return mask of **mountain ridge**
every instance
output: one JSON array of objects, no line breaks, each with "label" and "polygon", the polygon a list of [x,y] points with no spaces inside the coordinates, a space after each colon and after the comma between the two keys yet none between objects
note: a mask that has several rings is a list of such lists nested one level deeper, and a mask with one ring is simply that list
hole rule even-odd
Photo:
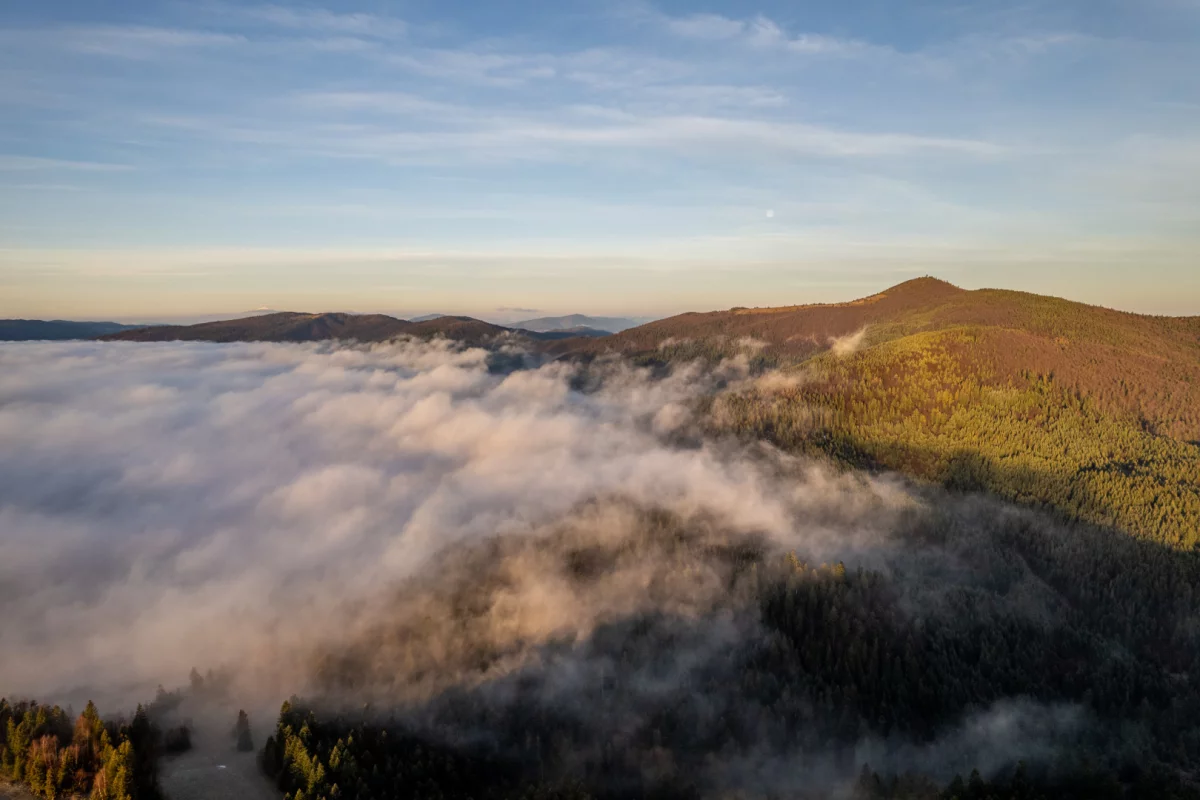
[{"label": "mountain ridge", "polygon": [[532,342],[556,341],[577,336],[594,336],[601,332],[567,331],[543,333],[513,329],[465,316],[442,315],[417,321],[405,320],[381,314],[354,314],[343,312],[274,312],[255,316],[187,325],[159,325],[119,331],[97,337],[105,341],[155,342],[168,341],[202,341],[227,343],[241,341],[286,342],[304,342],[337,339],[368,343],[386,341],[402,336],[424,338],[441,337],[473,345],[485,344],[499,336],[510,335],[520,336]]},{"label": "mountain ridge", "polygon": [[638,326],[638,322],[635,318],[617,317],[599,317],[582,314],[570,314],[561,316],[544,317],[520,321],[509,324],[509,327],[537,332],[553,332],[584,328],[606,331],[610,333],[615,333]]},{"label": "mountain ridge", "polygon": [[20,319],[2,319],[0,323],[0,341],[60,341],[82,339],[91,339],[99,336],[136,328],[142,326],[125,324],[108,321],[88,321]]}]

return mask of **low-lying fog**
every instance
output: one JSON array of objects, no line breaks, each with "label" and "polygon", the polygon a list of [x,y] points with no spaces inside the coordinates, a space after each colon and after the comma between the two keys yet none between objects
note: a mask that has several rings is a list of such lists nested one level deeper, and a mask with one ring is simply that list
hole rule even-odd
[{"label": "low-lying fog", "polygon": [[[702,674],[709,687],[759,625],[720,551],[744,546],[765,562],[794,549],[810,560],[889,568],[903,562],[911,575],[971,574],[967,550],[924,555],[895,540],[894,530],[926,512],[926,501],[896,480],[834,471],[758,447],[699,436],[692,401],[715,381],[744,379],[743,360],[711,370],[685,366],[664,379],[617,362],[583,368],[555,362],[509,370],[527,357],[435,342],[371,345],[25,343],[0,347],[0,689],[0,695],[127,706],[185,682],[190,668],[234,670],[236,703],[268,711],[292,693],[349,691],[414,707],[452,687],[494,687],[476,703],[493,706],[493,721],[522,696],[512,677],[538,664],[541,705],[593,697],[588,723],[602,736],[618,736],[643,709]],[[1017,700],[964,717],[940,742],[908,745],[863,739],[861,752],[927,766],[954,749],[957,763],[982,763],[1035,751],[1079,719],[1072,708],[1035,708]],[[656,651],[630,674],[619,698],[608,694],[619,660],[603,644],[625,620],[658,614]],[[1019,568],[1010,568],[1005,591],[1035,615],[1054,615],[1053,598]],[[746,751],[727,758],[722,779],[733,785],[780,768]],[[729,714],[738,698],[711,696],[696,714]],[[937,604],[937,591],[914,591],[902,601]],[[435,703],[423,712],[431,725],[448,724]]]},{"label": "low-lying fog", "polygon": [[68,690],[178,683],[192,668],[236,664],[248,673],[268,669],[274,686],[290,663],[281,654],[343,625],[340,607],[418,571],[434,551],[452,542],[530,530],[595,497],[614,495],[688,515],[711,514],[737,530],[764,532],[784,543],[829,533],[821,522],[799,532],[795,515],[806,510],[823,520],[834,503],[866,531],[887,524],[873,515],[881,507],[909,502],[888,484],[840,479],[810,468],[801,480],[778,481],[774,465],[708,446],[683,450],[663,444],[661,434],[688,425],[687,401],[702,377],[695,369],[655,383],[635,370],[613,365],[599,392],[571,391],[575,369],[558,363],[502,375],[488,372],[488,352],[441,343],[348,347],[331,345],[66,343],[0,347],[0,585],[5,649],[24,657],[0,661],[0,684],[7,692],[48,697]]}]

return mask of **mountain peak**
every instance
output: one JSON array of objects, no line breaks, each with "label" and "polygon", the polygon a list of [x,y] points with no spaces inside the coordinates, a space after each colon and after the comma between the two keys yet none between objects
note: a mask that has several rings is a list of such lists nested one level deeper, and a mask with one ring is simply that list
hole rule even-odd
[{"label": "mountain peak", "polygon": [[876,295],[882,297],[902,297],[907,300],[914,300],[918,302],[927,302],[961,294],[967,291],[944,280],[929,276],[924,276],[899,283]]}]

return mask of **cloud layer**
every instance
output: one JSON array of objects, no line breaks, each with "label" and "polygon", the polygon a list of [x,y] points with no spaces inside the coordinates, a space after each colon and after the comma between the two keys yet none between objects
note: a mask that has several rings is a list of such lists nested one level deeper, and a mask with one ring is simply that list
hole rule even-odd
[{"label": "cloud layer", "polygon": [[[0,528],[0,611],[6,620],[2,646],[26,656],[0,665],[0,687],[28,695],[178,681],[194,665],[278,669],[282,653],[340,627],[338,610],[419,571],[431,556],[453,542],[535,530],[594,497],[615,497],[689,516],[710,515],[736,531],[763,533],[785,544],[795,537],[795,519],[802,510],[814,520],[804,533],[813,542],[822,535],[822,508],[836,501],[841,528],[857,502],[863,530],[887,524],[878,509],[907,502],[890,484],[835,478],[809,467],[728,454],[710,444],[683,449],[664,445],[661,437],[688,424],[687,399],[700,382],[700,372],[685,370],[655,383],[629,368],[613,366],[599,389],[585,394],[570,388],[582,376],[560,364],[495,375],[484,351],[402,343],[366,348],[249,344],[111,345],[73,342],[0,348]],[[805,473],[782,490],[777,471]]]},{"label": "cloud layer", "polygon": [[[1052,760],[1096,725],[1073,695],[985,692],[986,701],[948,708],[932,729],[863,728],[837,733],[817,695],[771,693],[770,685],[810,685],[768,604],[821,575],[784,554],[870,571],[854,591],[879,592],[871,624],[883,636],[930,627],[969,640],[981,620],[1037,638],[1072,637],[1073,602],[1021,553],[1051,547],[1050,562],[1095,550],[1091,536],[988,501],[916,490],[891,477],[841,473],[761,447],[704,438],[698,396],[731,385],[783,386],[784,376],[748,376],[745,354],[708,370],[692,364],[658,376],[619,361],[580,365],[535,362],[523,352],[402,341],[379,345],[41,343],[0,345],[0,649],[22,656],[0,660],[0,694],[120,708],[151,698],[155,684],[179,686],[192,667],[232,671],[231,701],[266,717],[294,692],[336,709],[373,707],[432,737],[530,760],[524,732],[533,724],[561,732],[553,761],[565,776],[602,775],[616,791],[666,777],[694,779],[712,790],[787,791],[843,784],[864,762],[883,772],[916,769],[946,780],[957,771],[1000,769],[1020,758]],[[1087,651],[1098,663],[1117,655]]]}]

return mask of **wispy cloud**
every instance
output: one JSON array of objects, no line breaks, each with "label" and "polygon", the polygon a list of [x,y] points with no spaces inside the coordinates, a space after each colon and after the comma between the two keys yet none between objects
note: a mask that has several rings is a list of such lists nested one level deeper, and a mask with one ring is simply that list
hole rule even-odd
[{"label": "wispy cloud", "polygon": [[85,26],[73,26],[51,32],[53,38],[66,48],[77,52],[134,59],[148,58],[167,50],[222,47],[244,43],[246,39],[243,35],[198,30],[145,26],[89,25]]},{"label": "wispy cloud", "polygon": [[553,78],[558,74],[550,60],[536,55],[502,52],[488,52],[470,49],[424,49],[419,51],[390,54],[384,57],[386,63],[407,69],[428,77],[496,86],[517,86],[532,80]]},{"label": "wispy cloud", "polygon": [[402,37],[408,33],[408,25],[402,20],[393,17],[362,13],[339,13],[319,8],[298,8],[276,5],[267,5],[240,9],[247,16],[283,28],[317,31],[383,38]]},{"label": "wispy cloud", "polygon": [[[461,242],[583,241],[597,253],[612,240],[623,256],[661,239],[653,257],[684,259],[689,233],[723,238],[732,257],[779,265],[825,251],[806,234],[830,229],[924,263],[929,247],[896,247],[897,238],[999,237],[1009,249],[1050,235],[1170,235],[1169,248],[1196,219],[1195,103],[1181,77],[1198,58],[1176,32],[1157,41],[1136,38],[1155,27],[1096,23],[1078,7],[989,10],[938,0],[921,9],[825,9],[820,15],[742,12],[691,3],[597,12],[588,25],[561,9],[512,9],[501,26],[415,4],[393,17],[394,4],[242,3],[207,0],[145,8],[136,17],[102,8],[85,16],[62,4],[39,4],[37,11],[0,17],[0,169],[6,242],[24,247],[93,245],[135,248],[139,242],[337,247],[351,243],[426,244],[441,254]],[[51,196],[50,189],[74,184],[90,190]],[[505,303],[549,305],[527,295]],[[777,290],[786,279],[763,275]]]},{"label": "wispy cloud", "polygon": [[113,172],[126,171],[134,168],[130,165],[96,162],[68,160],[18,155],[0,155],[0,171],[66,170],[71,171],[98,172]]},{"label": "wispy cloud", "polygon": [[742,35],[745,31],[746,24],[740,20],[736,20],[717,14],[703,13],[680,17],[663,16],[662,20],[668,30],[677,35],[697,39],[716,40],[731,39]]},{"label": "wispy cloud", "polygon": [[652,86],[646,87],[635,93],[633,102],[649,101],[671,108],[770,108],[786,106],[789,101],[785,92],[768,86],[713,84],[686,84],[682,85]]},{"label": "wispy cloud", "polygon": [[471,112],[465,106],[430,100],[414,93],[387,91],[332,91],[328,92],[305,92],[294,95],[291,101],[300,109],[321,113],[341,113],[361,111],[400,115],[419,115],[423,118],[461,118]]},{"label": "wispy cloud", "polygon": [[[594,157],[598,151],[651,152],[742,161],[765,158],[881,158],[927,154],[989,160],[1011,154],[1011,147],[987,140],[888,132],[857,131],[799,122],[748,119],[743,117],[696,114],[641,114],[603,106],[557,109],[551,114],[503,114],[487,109],[427,103],[404,95],[335,95],[303,98],[301,102],[322,110],[320,119],[287,119],[275,124],[264,118],[248,125],[230,120],[195,118],[150,118],[145,122],[221,139],[331,157],[370,159],[396,164],[435,163],[562,161]],[[338,108],[369,109],[396,115],[418,114],[405,129],[356,117],[350,124],[328,116]]]},{"label": "wispy cloud", "polygon": [[790,34],[768,17],[760,15],[747,19],[737,19],[709,13],[682,16],[653,15],[654,19],[674,35],[688,39],[707,41],[735,41],[754,47],[779,49],[794,53],[816,55],[847,55],[867,52],[877,48],[865,41],[813,33]]}]

